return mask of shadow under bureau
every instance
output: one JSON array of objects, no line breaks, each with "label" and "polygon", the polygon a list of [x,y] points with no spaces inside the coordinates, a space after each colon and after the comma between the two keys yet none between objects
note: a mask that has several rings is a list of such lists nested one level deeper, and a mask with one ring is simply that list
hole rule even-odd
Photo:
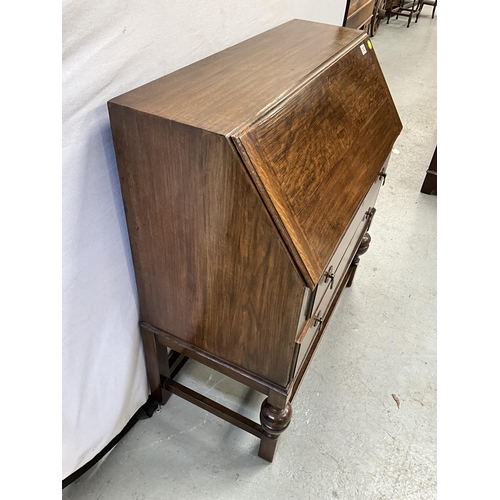
[{"label": "shadow under bureau", "polygon": [[[389,155],[402,126],[372,46],[365,32],[301,20],[293,20],[108,101],[108,106],[138,290],[142,334],[151,393],[161,405],[172,392],[261,438],[259,456],[272,462],[278,438],[291,421],[291,402],[343,289],[351,284],[361,254],[367,250],[371,238],[367,232],[374,214],[377,195],[385,179]],[[172,376],[172,353],[181,353],[265,394],[259,424],[177,383]]]}]

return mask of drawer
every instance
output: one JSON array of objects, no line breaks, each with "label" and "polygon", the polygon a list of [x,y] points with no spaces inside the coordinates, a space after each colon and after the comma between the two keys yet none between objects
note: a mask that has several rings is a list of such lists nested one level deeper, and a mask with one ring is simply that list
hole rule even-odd
[{"label": "drawer", "polygon": [[[373,216],[367,217],[366,213],[373,208],[385,175],[386,162],[380,176],[375,182],[360,206],[341,243],[330,261],[332,271],[327,270],[324,274],[325,279],[316,287],[311,316],[300,333],[296,341],[297,359],[294,369],[294,376],[296,375],[311,345],[325,324],[324,319],[327,315],[334,299],[347,272],[364,235],[369,228]],[[329,276],[333,275],[333,281]]]},{"label": "drawer", "polygon": [[319,302],[305,325],[296,341],[297,359],[294,369],[294,378],[297,373],[311,345],[316,337],[324,326],[324,320],[328,314],[330,308],[334,299],[355,255],[363,236],[367,230],[371,222],[371,218],[360,222],[353,235],[347,249],[342,256],[335,272],[335,278],[333,286],[328,286],[326,291]]},{"label": "drawer", "polygon": [[315,288],[313,305],[310,310],[314,313],[326,292],[335,288],[335,284],[341,281],[341,277],[338,273],[339,265],[345,254],[347,249],[354,244],[353,238],[359,231],[360,224],[366,219],[367,212],[374,207],[379,191],[385,175],[386,162],[380,174],[373,183],[369,191],[361,203],[338,246],[335,250],[332,256],[322,274]]},{"label": "drawer", "polygon": [[297,358],[294,369],[292,378],[295,377],[313,341],[321,330],[323,323],[322,317],[326,315],[327,310],[322,311],[318,311],[320,315],[319,317],[313,317],[309,318],[302,331],[301,335],[297,341],[296,346],[296,351],[298,351]]}]

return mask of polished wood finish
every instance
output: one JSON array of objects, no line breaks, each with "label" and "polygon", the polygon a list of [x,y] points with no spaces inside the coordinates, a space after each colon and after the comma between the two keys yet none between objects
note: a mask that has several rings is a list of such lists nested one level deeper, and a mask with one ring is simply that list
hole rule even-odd
[{"label": "polished wood finish", "polygon": [[[292,356],[296,325],[299,320],[304,284],[255,189],[225,137],[120,106],[110,104],[110,113],[137,282],[142,320],[219,357],[284,386],[288,383],[289,368],[284,360]],[[268,279],[271,271],[276,279]]]},{"label": "polished wood finish", "polygon": [[169,396],[162,391],[162,389],[160,374],[160,364],[157,349],[157,341],[155,335],[143,328],[141,328],[141,334],[146,362],[147,375],[152,397],[160,404],[165,404]]},{"label": "polished wood finish", "polygon": [[[311,286],[317,282],[334,249],[338,246],[354,212],[368,191],[376,175],[381,169],[401,128],[401,124],[374,52],[366,46],[364,51],[357,47],[348,46],[343,53],[339,53],[323,71],[297,90],[293,96],[278,105],[258,122],[239,131],[236,137],[238,147],[246,163],[271,211],[276,210],[284,238],[289,240],[298,253],[297,260],[306,281]],[[350,165],[364,165],[352,171]],[[343,196],[331,196],[340,192]]]},{"label": "polished wood finish", "polygon": [[253,373],[194,346],[172,335],[141,321],[141,328],[153,333],[158,343],[160,343],[182,354],[191,359],[195,360],[260,392],[269,395],[274,394],[280,401],[287,398],[287,388],[275,384],[268,380]]},{"label": "polished wood finish", "polygon": [[113,99],[112,103],[190,126],[228,136],[236,127],[261,115],[268,109],[294,91],[301,81],[308,79],[310,74],[345,50],[347,46],[362,40],[365,35],[361,32],[309,21],[293,20],[240,43]]},{"label": "polished wood finish", "polygon": [[279,437],[286,429],[289,425],[292,417],[292,407],[290,403],[286,403],[283,408],[276,407],[270,404],[266,398],[261,405],[260,418],[263,433],[259,450],[259,456],[271,462],[273,459]]},{"label": "polished wood finish", "polygon": [[[134,264],[140,306],[141,326],[151,392],[160,403],[172,392],[261,438],[260,456],[271,462],[279,436],[289,425],[292,411],[290,404],[348,278],[350,266],[368,228],[392,146],[402,126],[379,65],[365,34],[356,30],[294,20],[109,101],[108,106]],[[260,426],[197,393],[172,381],[167,348],[204,364],[263,393],[267,397],[262,408]]]},{"label": "polished wood finish", "polygon": [[367,31],[371,21],[374,9],[375,0],[350,0],[348,7],[347,16],[343,26],[350,28],[360,29]]},{"label": "polished wood finish", "polygon": [[318,305],[322,299],[326,291],[333,288],[340,280],[341,274],[345,269],[340,265],[343,260],[345,265],[345,254],[353,249],[360,242],[356,239],[360,234],[361,228],[363,224],[367,219],[367,212],[371,212],[374,207],[383,180],[386,175],[385,171],[387,167],[388,158],[379,173],[379,177],[375,178],[370,189],[357,209],[332,256],[324,268],[324,272],[318,281],[314,291],[313,305],[310,311],[316,311]]}]

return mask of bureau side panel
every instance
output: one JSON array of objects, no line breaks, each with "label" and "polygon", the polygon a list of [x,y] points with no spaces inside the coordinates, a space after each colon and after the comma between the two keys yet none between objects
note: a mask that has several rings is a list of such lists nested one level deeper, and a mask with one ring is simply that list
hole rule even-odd
[{"label": "bureau side panel", "polygon": [[219,357],[283,386],[287,384],[292,361],[295,337],[305,286],[245,169],[225,137],[110,103],[109,110],[136,276],[142,320]]}]

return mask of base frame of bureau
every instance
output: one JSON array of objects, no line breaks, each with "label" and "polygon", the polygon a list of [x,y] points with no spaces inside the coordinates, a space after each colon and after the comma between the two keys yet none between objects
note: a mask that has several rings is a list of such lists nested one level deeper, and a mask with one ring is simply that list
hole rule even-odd
[{"label": "base frame of bureau", "polygon": [[[221,359],[145,322],[141,321],[140,326],[146,360],[148,380],[153,398],[160,404],[164,405],[172,393],[253,435],[260,439],[259,456],[269,462],[273,461],[280,435],[289,427],[293,412],[291,404],[330,319],[345,288],[351,286],[361,255],[367,251],[371,238],[366,231],[355,253],[350,266],[342,279],[341,285],[332,300],[319,332],[310,347],[300,369],[292,381],[284,388],[257,375]],[[201,394],[173,380],[177,372],[188,359],[192,359],[210,368],[266,395],[260,410],[260,424]]]}]

